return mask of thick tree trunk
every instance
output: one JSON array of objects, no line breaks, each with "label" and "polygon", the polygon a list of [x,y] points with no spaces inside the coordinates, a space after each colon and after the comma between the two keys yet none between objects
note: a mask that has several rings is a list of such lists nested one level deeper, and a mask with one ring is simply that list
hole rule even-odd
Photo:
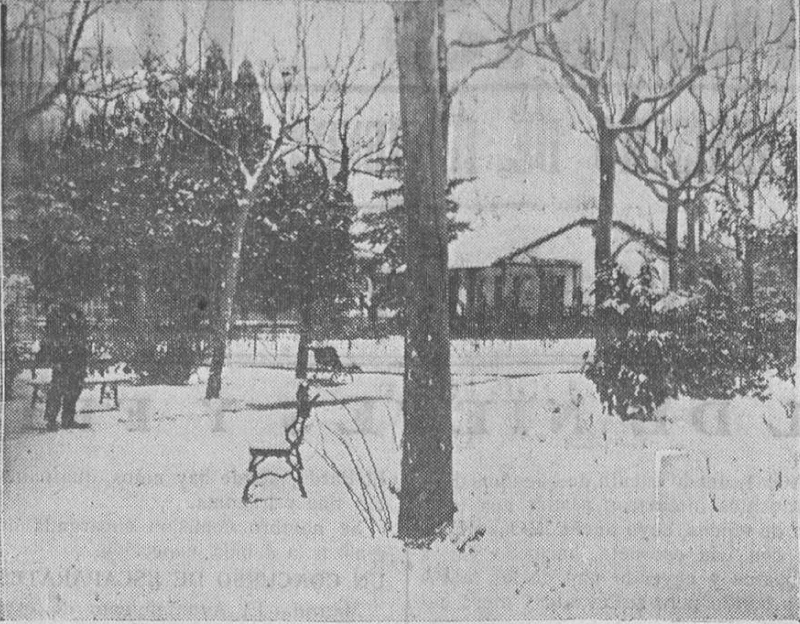
[{"label": "thick tree trunk", "polygon": [[595,232],[595,315],[596,327],[595,336],[598,349],[606,345],[611,335],[612,328],[608,324],[609,313],[603,304],[611,294],[610,286],[611,256],[611,245],[613,222],[615,177],[616,165],[616,134],[608,129],[603,121],[598,118],[597,126],[599,145],[599,171],[600,175],[599,188],[598,217]]},{"label": "thick tree trunk", "polygon": [[308,333],[305,329],[301,329],[299,337],[298,352],[297,350],[295,372],[296,379],[306,379],[308,370],[309,354],[309,346]]},{"label": "thick tree trunk", "polygon": [[406,326],[404,389],[404,424],[398,533],[400,538],[411,541],[432,539],[440,527],[451,525],[455,510],[453,498],[450,354],[447,297],[446,157],[442,124],[442,102],[438,72],[437,2],[404,2],[394,4],[400,89],[400,100],[405,168],[404,185],[404,203],[407,221],[407,272],[405,320]]},{"label": "thick tree trunk", "polygon": [[690,289],[696,284],[697,278],[698,252],[698,216],[699,206],[701,199],[696,197],[688,202],[686,207],[687,225],[687,244],[686,248],[687,256],[686,260],[685,283],[686,287]]},{"label": "thick tree trunk", "polygon": [[680,288],[679,269],[679,251],[678,226],[680,207],[680,192],[676,189],[669,188],[667,192],[666,240],[667,253],[668,259],[669,283],[669,289],[675,291]]},{"label": "thick tree trunk", "polygon": [[206,399],[212,399],[219,398],[222,382],[222,377],[228,338],[230,330],[241,262],[241,254],[245,227],[254,198],[252,192],[248,191],[247,196],[243,199],[239,200],[232,233],[229,252],[225,262],[225,276],[220,288],[221,298],[213,324],[211,334],[211,362],[206,392]]},{"label": "thick tree trunk", "polygon": [[[445,0],[438,0],[437,33],[437,59],[439,76],[438,77],[440,100],[441,104],[442,134],[443,148],[446,160],[449,153],[448,149],[449,143],[449,124],[451,99],[449,91],[448,66],[448,47],[446,37]],[[447,171],[447,162],[445,165],[445,171]]]},{"label": "thick tree trunk", "polygon": [[297,379],[306,379],[307,375],[309,358],[309,340],[310,320],[306,304],[301,303],[300,310],[299,344],[296,358],[295,375]]}]

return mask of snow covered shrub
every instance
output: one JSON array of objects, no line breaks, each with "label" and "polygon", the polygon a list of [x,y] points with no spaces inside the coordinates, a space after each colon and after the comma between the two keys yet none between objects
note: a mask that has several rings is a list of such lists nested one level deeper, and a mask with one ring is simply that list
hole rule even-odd
[{"label": "snow covered shrub", "polygon": [[164,340],[145,345],[139,350],[133,363],[135,369],[144,383],[151,384],[184,385],[188,383],[190,378],[201,362],[200,355],[189,337],[181,333],[177,333]]},{"label": "snow covered shrub", "polygon": [[785,379],[791,377],[795,362],[795,312],[778,309],[770,301],[751,308],[742,305],[736,295],[725,284],[708,284],[696,295],[688,297],[673,293],[661,296],[652,289],[652,269],[646,265],[634,280],[615,270],[613,296],[606,305],[614,311],[609,316],[613,324],[612,336],[585,367],[586,376],[594,383],[606,410],[624,419],[652,420],[656,410],[668,397],[687,396],[699,399],[724,399],[747,395],[768,399],[768,376],[775,373]]},{"label": "snow covered shrub", "polygon": [[119,331],[113,331],[103,336],[96,337],[96,345],[109,354],[113,362],[125,362],[128,369],[135,373],[142,385],[186,385],[204,360],[203,344],[197,332],[180,329],[172,325],[155,330],[156,335],[141,337],[130,328],[124,327]]},{"label": "snow covered shrub", "polygon": [[615,339],[611,345],[596,356],[595,360],[586,366],[586,376],[595,383],[601,402],[608,411],[618,415],[624,420],[631,419],[652,420],[656,409],[669,397],[677,395],[677,386],[672,362],[676,350],[675,337],[667,332],[630,330],[620,339]]}]

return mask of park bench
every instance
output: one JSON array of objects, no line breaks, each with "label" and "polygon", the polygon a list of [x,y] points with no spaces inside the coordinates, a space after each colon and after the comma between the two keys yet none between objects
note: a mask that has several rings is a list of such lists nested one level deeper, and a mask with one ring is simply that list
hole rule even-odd
[{"label": "park bench", "polygon": [[[100,391],[99,402],[101,406],[105,400],[113,401],[113,409],[118,410],[120,406],[119,399],[119,384],[135,382],[135,375],[123,372],[111,370],[95,370],[83,380],[83,388],[90,390],[99,386]],[[38,402],[45,402],[48,391],[51,384],[51,379],[39,377],[36,373],[36,367],[31,367],[32,378],[26,382],[33,388],[31,406],[35,407]]]},{"label": "park bench", "polygon": [[342,364],[341,360],[335,348],[331,346],[309,347],[314,354],[315,367],[312,371],[312,381],[323,381],[338,385],[352,382],[354,378],[352,373],[361,371],[360,367],[353,365],[346,367]]},{"label": "park bench", "polygon": [[[303,464],[300,449],[303,440],[305,424],[311,413],[311,410],[319,395],[309,400],[308,384],[300,384],[296,393],[297,405],[296,417],[285,430],[285,438],[289,447],[279,448],[261,448],[251,447],[249,451],[251,459],[248,468],[250,475],[244,489],[242,499],[243,503],[255,502],[250,496],[250,488],[257,481],[268,476],[283,478],[290,477],[297,485],[303,498],[307,497],[302,477]],[[275,458],[283,460],[288,465],[288,470],[284,472],[277,472],[270,470],[259,473],[258,468],[266,459]]]}]

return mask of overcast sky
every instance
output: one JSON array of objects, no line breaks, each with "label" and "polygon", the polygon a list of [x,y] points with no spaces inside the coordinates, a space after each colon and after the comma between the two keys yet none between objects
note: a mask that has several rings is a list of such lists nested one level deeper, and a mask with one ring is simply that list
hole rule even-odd
[{"label": "overcast sky", "polygon": [[[518,55],[501,67],[478,76],[459,92],[452,107],[450,162],[451,176],[478,176],[476,181],[460,188],[459,199],[468,210],[488,209],[502,212],[504,206],[529,206],[559,213],[568,212],[583,215],[596,197],[598,183],[596,146],[573,127],[574,115],[537,63],[525,55]],[[394,66],[394,30],[391,7],[383,1],[325,0],[311,2],[247,0],[168,0],[163,2],[143,1],[133,6],[123,3],[107,11],[103,19],[106,40],[120,70],[135,65],[148,47],[168,56],[177,56],[184,17],[189,28],[189,55],[195,58],[200,47],[212,39],[219,42],[236,67],[246,57],[257,65],[275,60],[276,52],[289,58],[294,48],[297,11],[312,22],[309,34],[312,74],[324,82],[326,64],[340,51],[351,50],[363,19],[366,25],[365,67],[361,75],[365,90],[370,87],[384,63]],[[662,228],[662,207],[645,187],[618,171],[617,216],[645,228]],[[453,6],[448,17],[448,36],[467,39],[488,35],[487,22],[477,9],[465,11],[463,2]],[[395,72],[365,114],[369,120],[396,126],[399,110]],[[474,53],[452,52],[450,59],[451,85],[478,59]],[[353,182],[357,202],[367,203],[376,182],[359,175]],[[734,14],[750,10],[756,3],[739,0],[726,5]],[[590,13],[575,22],[575,28],[590,28]],[[784,12],[789,2],[774,0],[773,4]],[[499,0],[482,5],[490,11],[499,7]],[[636,15],[636,24],[647,22],[644,16]]]}]

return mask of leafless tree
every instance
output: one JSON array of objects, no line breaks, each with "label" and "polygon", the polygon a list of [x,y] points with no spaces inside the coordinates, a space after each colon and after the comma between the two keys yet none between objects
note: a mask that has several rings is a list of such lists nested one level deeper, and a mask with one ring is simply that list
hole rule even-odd
[{"label": "leafless tree", "polygon": [[367,39],[366,34],[370,24],[362,14],[354,43],[348,51],[344,50],[344,42],[341,38],[334,59],[326,59],[327,78],[322,90],[329,89],[330,113],[318,132],[308,131],[308,145],[322,161],[331,163],[336,169],[333,179],[343,190],[348,190],[351,176],[357,173],[375,175],[367,166],[371,160],[385,150],[388,138],[388,129],[385,123],[362,124],[366,112],[373,104],[392,73],[391,68],[385,60],[378,69],[367,67],[368,58],[365,47]]},{"label": "leafless tree", "polygon": [[[788,32],[788,18],[780,30],[773,15],[762,38],[738,38],[736,49],[725,51],[722,61],[691,86],[667,113],[656,119],[649,127],[623,136],[618,156],[622,168],[646,184],[658,199],[666,205],[666,236],[669,266],[669,282],[671,290],[680,288],[678,228],[679,212],[682,207],[686,213],[687,237],[685,283],[690,286],[695,282],[698,240],[698,221],[706,193],[732,170],[739,168],[751,150],[756,149],[759,140],[776,122],[770,115],[754,121],[748,111],[752,94],[760,89],[765,76],[788,76],[784,49]],[[688,49],[690,59],[700,58],[704,43],[703,24],[698,20],[679,31],[682,50],[678,58],[673,58],[671,49],[660,49],[656,46],[655,23],[650,17],[650,74],[654,91],[664,89],[675,80]],[[764,50],[755,73],[741,71],[746,56],[756,49]]]},{"label": "leafless tree", "polygon": [[[574,111],[580,127],[597,142],[599,154],[599,179],[598,222],[595,229],[596,303],[599,307],[609,294],[607,280],[603,278],[611,258],[611,235],[614,207],[614,193],[618,143],[620,138],[645,128],[666,111],[706,70],[728,45],[715,29],[718,6],[705,7],[705,0],[694,1],[692,12],[685,5],[638,1],[632,3],[612,0],[575,0],[555,6],[547,0],[530,0],[523,2],[507,0],[504,15],[498,17],[487,12],[487,17],[495,31],[495,36],[477,40],[456,42],[463,47],[505,46],[517,41],[521,50],[543,63],[545,68],[554,74],[558,84]],[[649,42],[640,35],[644,4],[652,5],[659,34],[658,45],[672,50],[679,70],[670,75],[663,88],[654,91],[647,78]],[[689,23],[697,23],[701,37],[701,44],[694,58],[680,45],[678,33]]]},{"label": "leafless tree", "polygon": [[[353,130],[388,77],[389,71],[385,66],[363,96],[359,96],[355,83],[365,56],[366,26],[362,23],[360,34],[351,48],[344,53],[341,47],[335,59],[330,61],[320,80],[320,72],[309,66],[309,40],[313,14],[297,13],[294,49],[287,56],[274,49],[274,63],[265,66],[261,74],[262,93],[266,100],[271,133],[258,161],[248,164],[236,151],[216,139],[214,128],[199,127],[192,115],[191,102],[186,101],[185,90],[166,108],[175,123],[202,140],[222,158],[236,206],[235,214],[231,225],[230,248],[225,260],[219,312],[213,324],[211,341],[212,359],[206,397],[215,398],[219,395],[226,346],[231,324],[240,267],[243,238],[252,206],[272,183],[276,165],[293,153],[304,154],[306,159],[314,158],[326,175],[332,163],[338,169],[331,181],[347,191],[351,174],[362,170],[362,164],[381,148],[384,135],[380,131],[359,133]],[[298,353],[298,374],[307,366],[307,324],[301,320],[301,343]],[[185,58],[179,65],[185,69],[187,65]],[[182,85],[179,67],[177,84]],[[203,120],[204,126],[212,120]]]},{"label": "leafless tree", "polygon": [[27,122],[49,109],[62,96],[68,94],[76,88],[75,81],[81,71],[82,47],[89,21],[114,0],[71,0],[67,2],[50,2],[46,0],[29,0],[11,3],[8,7],[5,47],[6,61],[3,73],[4,128],[15,131],[25,126]]},{"label": "leafless tree", "polygon": [[[774,24],[771,20],[764,30],[755,22],[752,27],[752,38],[756,43],[750,51],[740,51],[737,64],[742,77],[747,76],[751,84],[747,92],[740,116],[726,127],[727,141],[714,156],[722,163],[714,188],[723,198],[727,214],[727,228],[733,235],[736,245],[737,256],[742,262],[744,303],[749,306],[754,303],[755,286],[754,281],[755,266],[759,256],[758,223],[757,206],[763,199],[764,186],[771,171],[777,166],[776,156],[780,146],[780,136],[795,108],[795,87],[791,69],[794,65],[794,43],[775,38]],[[778,41],[783,43],[777,54],[771,54],[765,44]]]},{"label": "leafless tree", "polygon": [[[387,124],[378,122],[365,123],[366,113],[375,101],[391,74],[391,69],[386,61],[377,69],[368,67],[368,57],[366,51],[367,33],[370,23],[362,11],[360,17],[358,31],[351,37],[345,37],[347,15],[343,12],[338,45],[333,59],[326,56],[324,69],[314,73],[309,60],[309,43],[315,14],[300,7],[296,15],[295,38],[299,45],[298,62],[300,96],[306,110],[315,110],[315,116],[306,116],[299,133],[293,140],[308,162],[314,159],[326,177],[343,192],[349,193],[351,179],[354,174],[379,175],[370,165],[371,160],[385,150],[388,133]],[[308,336],[311,323],[306,306],[300,301],[300,335],[295,370],[297,378],[305,378],[308,364]],[[312,90],[312,78],[316,88]]]}]

